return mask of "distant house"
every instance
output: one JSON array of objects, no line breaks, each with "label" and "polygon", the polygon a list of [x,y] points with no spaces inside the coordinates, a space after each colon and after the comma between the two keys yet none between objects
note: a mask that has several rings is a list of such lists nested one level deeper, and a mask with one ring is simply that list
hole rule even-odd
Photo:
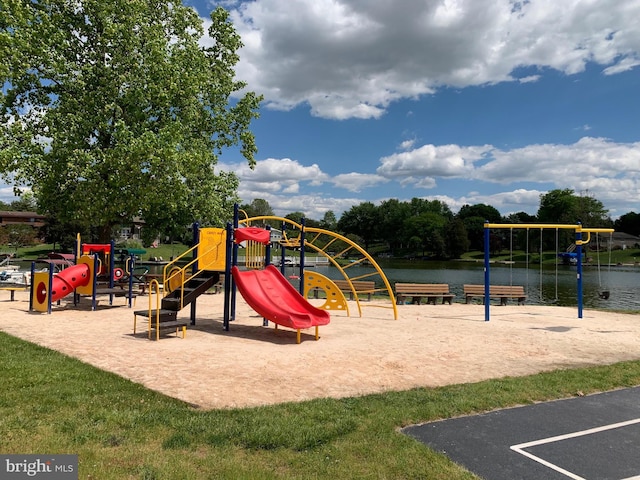
[{"label": "distant house", "polygon": [[[611,236],[612,249],[620,249],[625,250],[628,248],[638,248],[640,245],[640,237],[639,237],[621,232],[614,232]],[[601,234],[602,237],[608,242],[610,238],[608,234]]]},{"label": "distant house", "polygon": [[141,240],[141,232],[144,224],[144,220],[140,217],[134,217],[130,224],[125,225],[121,225],[117,233],[116,241],[125,241],[130,239],[137,240]]},{"label": "distant house", "polygon": [[46,224],[44,215],[41,215],[34,212],[20,211],[0,211],[0,226],[17,225],[29,225],[35,228],[43,227]]}]

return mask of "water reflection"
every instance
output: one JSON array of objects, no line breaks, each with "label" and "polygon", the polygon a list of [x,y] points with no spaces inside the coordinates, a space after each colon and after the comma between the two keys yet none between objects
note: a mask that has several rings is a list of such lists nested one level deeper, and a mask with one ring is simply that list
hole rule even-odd
[{"label": "water reflection", "polygon": [[[560,265],[547,265],[541,270],[539,265],[527,267],[517,265],[492,264],[490,270],[491,284],[516,285],[523,285],[527,294],[527,304],[577,306],[577,274],[576,267]],[[597,266],[584,266],[583,271],[583,304],[584,308],[640,310],[640,268],[625,266],[602,267],[598,270]],[[463,300],[463,284],[484,284],[484,271],[482,262],[398,262],[384,261],[379,264],[392,286],[396,282],[419,283],[448,283],[458,302]],[[332,279],[342,278],[337,268],[321,266],[312,269]],[[360,276],[375,270],[370,267],[359,266],[349,268],[349,277]],[[285,275],[294,275],[298,274],[298,268],[287,267]],[[600,294],[605,290],[610,292],[609,299],[600,298]]]},{"label": "water reflection", "polygon": [[[541,270],[539,265],[529,267],[496,263],[491,265],[490,276],[492,284],[524,285],[528,304],[571,306],[577,306],[577,278],[576,267],[561,265],[547,265]],[[640,267],[628,266],[583,266],[583,307],[588,308],[609,309],[640,310]],[[484,284],[484,271],[482,262],[433,262],[380,260],[379,264],[392,286],[395,282],[418,283],[448,283],[458,302],[463,301],[463,284]],[[342,279],[340,272],[332,266],[317,266],[308,270],[318,272],[332,279]],[[362,276],[375,271],[372,267],[355,266],[348,269],[350,277]],[[286,267],[284,275],[296,277],[299,272],[298,267]],[[149,265],[150,273],[162,273],[163,266]],[[28,272],[32,262],[15,262]],[[610,292],[610,296],[607,300],[600,298],[600,294],[606,290]],[[298,289],[298,283],[293,277],[292,281]]]}]

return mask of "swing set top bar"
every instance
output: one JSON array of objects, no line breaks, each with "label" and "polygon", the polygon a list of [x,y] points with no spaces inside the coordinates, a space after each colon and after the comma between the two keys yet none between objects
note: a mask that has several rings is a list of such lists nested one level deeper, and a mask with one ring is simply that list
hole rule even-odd
[{"label": "swing set top bar", "polygon": [[576,234],[579,233],[587,233],[587,238],[584,240],[581,239],[576,241],[576,244],[581,245],[588,244],[590,241],[590,233],[612,233],[616,230],[609,228],[586,228],[579,224],[542,224],[544,223],[536,224],[506,224],[488,223],[488,222],[484,224],[484,229],[489,229],[493,228],[498,229],[546,229],[563,229],[574,230]]},{"label": "swing set top bar", "polygon": [[601,233],[610,233],[614,232],[614,229],[608,228],[588,228],[584,227],[580,224],[528,224],[524,223],[520,224],[509,224],[489,223],[485,223],[484,228],[503,228],[505,229],[510,228],[517,229],[515,228],[536,229],[542,229],[546,228],[555,229],[569,229],[577,232],[594,233],[598,232]]}]

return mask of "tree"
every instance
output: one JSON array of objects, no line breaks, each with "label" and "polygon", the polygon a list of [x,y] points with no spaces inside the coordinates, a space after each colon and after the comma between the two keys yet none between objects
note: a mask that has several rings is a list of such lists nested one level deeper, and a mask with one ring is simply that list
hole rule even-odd
[{"label": "tree", "polygon": [[403,227],[405,222],[410,215],[409,205],[405,202],[400,202],[396,199],[390,199],[382,202],[378,208],[379,219],[377,231],[377,237],[385,241],[393,254],[396,248],[399,247],[404,239],[403,232]]},{"label": "tree", "polygon": [[579,222],[588,227],[603,227],[610,223],[608,216],[608,210],[606,210],[601,202],[590,196],[577,196],[572,189],[555,189],[540,196],[541,200],[537,215],[539,222],[546,223],[575,224]]},{"label": "tree", "polygon": [[296,211],[286,214],[284,218],[285,218],[294,222],[298,224],[301,224],[303,218],[305,218],[304,212]]},{"label": "tree", "polygon": [[334,231],[337,227],[337,219],[334,212],[331,209],[324,214],[322,219],[319,224],[320,228],[331,231]]},{"label": "tree", "polygon": [[495,207],[484,204],[467,205],[467,204],[462,206],[457,216],[463,220],[472,217],[479,217],[491,223],[498,223],[502,221],[502,217],[499,211]]},{"label": "tree", "polygon": [[234,79],[234,67],[239,59],[237,52],[242,44],[223,8],[212,11],[209,34],[214,44],[202,48],[203,25],[194,10],[172,0],[81,0],[70,2],[62,0],[10,1],[4,3],[0,25],[0,80],[5,87],[0,93],[0,173],[16,187],[31,186],[42,213],[54,217],[59,225],[98,225],[100,242],[110,239],[112,227],[141,214],[148,228],[162,230],[168,220],[175,224],[170,228],[188,225],[197,220],[209,224],[221,224],[236,199],[237,177],[217,172],[213,169],[222,150],[237,144],[250,165],[254,166],[255,140],[248,127],[257,114],[261,98],[249,91],[236,101],[229,98],[246,85]]},{"label": "tree", "polygon": [[425,211],[419,215],[410,217],[406,219],[404,228],[405,232],[411,232],[408,238],[417,237],[421,239],[422,251],[422,257],[426,256],[427,251],[436,258],[442,258],[446,257],[446,251],[444,231],[445,227],[448,222],[446,218],[439,214],[434,212]]},{"label": "tree", "polygon": [[491,223],[499,223],[502,219],[501,215],[498,210],[491,206],[484,204],[476,204],[474,205],[463,205],[457,215],[458,219],[462,220],[467,231],[470,244],[470,249],[484,251],[484,223],[487,221]]},{"label": "tree", "polygon": [[374,204],[370,202],[364,202],[360,204],[352,206],[348,211],[344,212],[338,222],[338,229],[341,233],[348,234],[354,234],[361,238],[364,243],[365,250],[368,250],[369,246],[375,239],[379,218],[378,211]]},{"label": "tree", "polygon": [[250,204],[244,204],[239,207],[246,213],[249,218],[253,217],[264,216],[273,216],[274,213],[270,205],[267,200],[259,198],[255,198]]},{"label": "tree", "polygon": [[[608,212],[601,202],[590,196],[577,196],[572,189],[556,189],[541,195],[541,200],[537,215],[539,222],[543,223],[564,224],[576,224],[580,222],[587,227],[609,227],[612,223],[608,218]],[[561,246],[571,244],[574,240],[574,234],[570,231],[564,230],[559,233],[559,242]],[[544,249],[556,248],[549,237],[545,242]]]},{"label": "tree", "polygon": [[460,258],[469,248],[470,243],[466,229],[462,220],[458,218],[454,218],[446,225],[444,229],[447,254],[449,258]]},{"label": "tree", "polygon": [[628,212],[617,219],[614,224],[616,231],[620,231],[628,234],[636,236],[640,236],[640,214],[633,212]]}]

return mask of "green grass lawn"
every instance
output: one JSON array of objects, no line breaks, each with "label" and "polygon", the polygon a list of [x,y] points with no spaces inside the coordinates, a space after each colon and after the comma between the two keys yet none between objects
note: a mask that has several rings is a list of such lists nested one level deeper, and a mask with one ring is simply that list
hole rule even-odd
[{"label": "green grass lawn", "polygon": [[[28,261],[47,256],[50,252],[54,251],[53,244],[42,244],[33,246],[15,248],[4,245],[0,245],[0,252],[5,253],[16,253],[16,260],[24,260]],[[141,256],[142,261],[148,260],[152,257],[162,257],[167,260],[172,257],[176,257],[190,248],[183,244],[174,243],[172,244],[161,244],[156,248],[145,248],[146,253]]]},{"label": "green grass lawn", "polygon": [[[0,333],[0,451],[4,453],[39,454],[66,453],[79,454],[79,479],[203,479],[220,478],[243,479],[335,479],[356,478],[379,479],[469,479],[475,477],[449,461],[446,457],[399,433],[398,429],[406,425],[552,399],[556,399],[640,384],[640,362],[628,362],[594,368],[558,371],[519,378],[510,378],[431,389],[425,388],[339,400],[325,399],[255,408],[203,411],[61,354]],[[233,368],[216,374],[233,375]]]}]

